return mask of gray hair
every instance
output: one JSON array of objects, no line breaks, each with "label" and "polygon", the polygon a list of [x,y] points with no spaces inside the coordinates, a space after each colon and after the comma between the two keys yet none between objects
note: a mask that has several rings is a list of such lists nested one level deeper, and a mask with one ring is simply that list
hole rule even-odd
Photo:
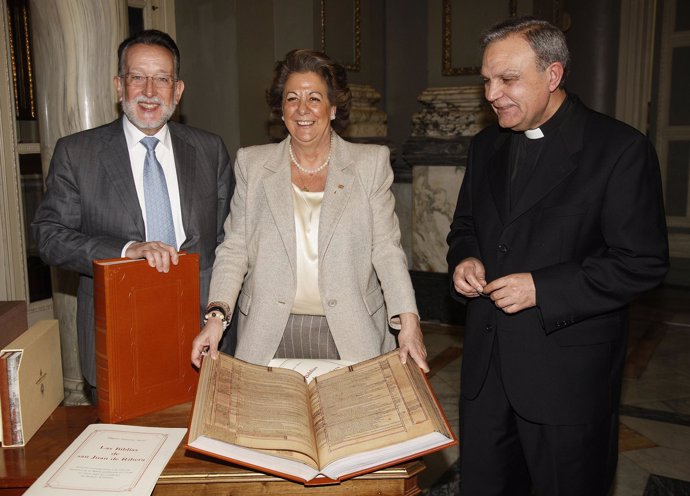
[{"label": "gray hair", "polygon": [[180,57],[180,52],[175,42],[167,33],[157,30],[150,29],[136,33],[123,41],[118,48],[118,75],[123,76],[125,71],[125,60],[127,50],[132,46],[138,44],[153,46],[158,46],[168,50],[173,57],[174,69],[174,79],[179,79]]},{"label": "gray hair", "polygon": [[570,55],[564,33],[551,23],[528,16],[521,16],[508,19],[493,26],[482,35],[480,42],[482,53],[490,43],[504,39],[511,35],[522,35],[530,45],[536,56],[538,69],[542,71],[555,62],[560,62],[564,70],[559,87],[563,88],[569,71]]}]

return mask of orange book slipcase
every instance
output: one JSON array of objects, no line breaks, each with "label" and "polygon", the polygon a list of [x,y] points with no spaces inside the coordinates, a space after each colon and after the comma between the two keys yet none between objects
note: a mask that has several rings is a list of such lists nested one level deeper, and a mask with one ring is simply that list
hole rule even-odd
[{"label": "orange book slipcase", "polygon": [[162,273],[149,266],[147,260],[109,259],[93,261],[94,287],[98,411],[100,422],[117,423],[178,404],[190,401],[194,398],[198,375],[191,362],[192,341],[200,331],[199,266],[198,255],[181,253],[178,265],[171,265],[169,273]]}]

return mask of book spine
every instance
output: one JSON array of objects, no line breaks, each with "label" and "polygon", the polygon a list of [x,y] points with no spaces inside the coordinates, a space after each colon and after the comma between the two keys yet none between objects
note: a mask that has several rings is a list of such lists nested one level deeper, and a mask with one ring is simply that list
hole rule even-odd
[{"label": "book spine", "polygon": [[11,443],[14,445],[24,445],[24,440],[22,422],[21,407],[19,395],[19,376],[18,378],[19,363],[21,356],[21,352],[17,351],[10,354],[7,359],[7,372],[9,395],[9,412],[11,432]]},{"label": "book spine", "polygon": [[106,307],[107,301],[106,297],[107,275],[106,265],[94,264],[93,268],[94,274],[94,298],[95,332],[96,365],[97,377],[97,408],[99,420],[103,423],[109,423],[112,421],[110,411],[110,389],[108,369],[108,356],[107,335],[106,331],[109,314]]},{"label": "book spine", "polygon": [[3,445],[11,445],[11,428],[9,400],[9,386],[7,370],[7,359],[8,353],[4,353],[0,358],[0,420],[2,425],[0,442],[1,440]]}]

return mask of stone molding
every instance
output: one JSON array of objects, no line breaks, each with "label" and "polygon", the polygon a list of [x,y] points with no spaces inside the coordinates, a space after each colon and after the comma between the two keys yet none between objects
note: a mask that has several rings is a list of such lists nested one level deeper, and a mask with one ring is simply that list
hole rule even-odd
[{"label": "stone molding", "polygon": [[425,108],[412,115],[412,126],[411,137],[448,138],[459,136],[472,136],[494,121],[494,116],[489,106],[484,99],[482,85],[474,86],[442,87],[427,88],[416,98]]}]

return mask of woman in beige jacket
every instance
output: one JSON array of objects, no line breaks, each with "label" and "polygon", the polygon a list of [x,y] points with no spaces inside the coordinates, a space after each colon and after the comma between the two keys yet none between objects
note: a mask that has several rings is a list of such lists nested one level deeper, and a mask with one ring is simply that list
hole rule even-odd
[{"label": "woman in beige jacket", "polygon": [[423,370],[428,371],[418,313],[404,253],[400,245],[400,233],[390,186],[393,180],[388,147],[347,143],[335,133],[347,125],[351,100],[345,70],[322,53],[303,49],[292,51],[275,66],[273,84],[266,96],[274,112],[281,115],[290,134],[283,142],[240,149],[235,164],[236,188],[225,225],[225,240],[217,250],[211,284],[206,326],[194,342],[191,361],[198,366],[203,352],[215,359],[219,342],[236,302],[240,312],[235,357],[252,363],[266,364],[273,358],[325,358],[361,361],[395,349],[396,339],[389,327],[399,330],[397,339],[403,361],[410,355]]}]

